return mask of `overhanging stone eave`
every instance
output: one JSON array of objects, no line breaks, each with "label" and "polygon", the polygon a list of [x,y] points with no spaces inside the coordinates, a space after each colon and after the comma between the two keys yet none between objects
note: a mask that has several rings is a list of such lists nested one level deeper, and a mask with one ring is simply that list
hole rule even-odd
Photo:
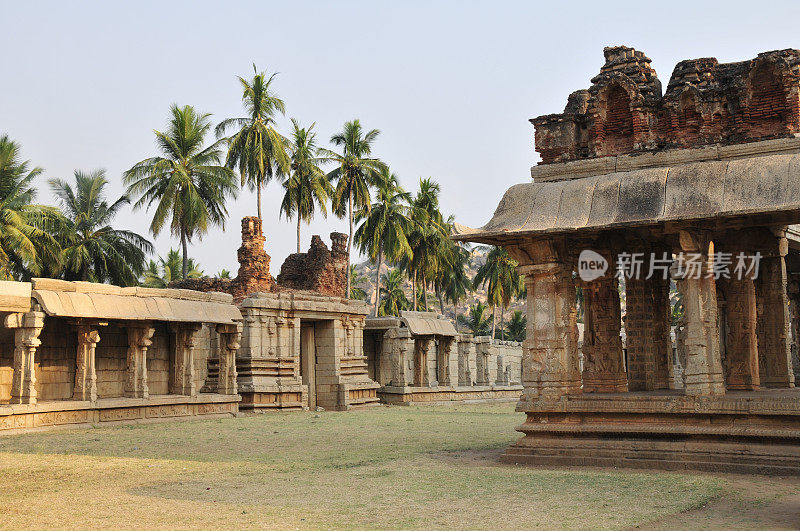
[{"label": "overhanging stone eave", "polygon": [[783,226],[800,224],[800,204],[795,208],[785,209],[778,207],[771,209],[756,208],[729,213],[719,213],[709,216],[684,217],[680,216],[667,216],[654,220],[635,220],[609,223],[604,225],[575,227],[563,227],[535,230],[516,230],[486,231],[480,230],[470,233],[453,235],[449,238],[456,241],[496,245],[505,245],[521,239],[530,240],[537,240],[563,236],[591,236],[623,229],[655,229],[670,225],[668,232],[674,232],[683,227],[695,227],[700,225],[709,230],[719,230],[729,225],[733,228],[749,221],[749,225],[762,226]]}]

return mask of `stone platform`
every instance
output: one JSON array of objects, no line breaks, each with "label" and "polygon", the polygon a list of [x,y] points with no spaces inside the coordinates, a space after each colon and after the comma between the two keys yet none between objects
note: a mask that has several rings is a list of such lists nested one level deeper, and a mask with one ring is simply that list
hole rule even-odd
[{"label": "stone platform", "polygon": [[41,401],[37,404],[0,404],[0,435],[57,427],[85,427],[100,424],[155,422],[162,419],[193,418],[215,418],[236,416],[238,412],[239,395],[204,393],[196,396],[166,395],[152,395],[148,398],[115,398],[99,399],[95,402],[74,400],[63,400]]},{"label": "stone platform", "polygon": [[780,389],[751,392],[732,392],[719,396],[686,396],[674,391],[637,392],[613,394],[589,394],[565,396],[553,401],[520,401],[516,410],[526,412],[527,420],[516,429],[526,435],[507,449],[502,458],[503,462],[555,466],[572,465],[602,466],[788,475],[800,475],[800,389]]},{"label": "stone platform", "polygon": [[494,386],[476,386],[457,387],[446,386],[430,387],[404,387],[384,386],[378,390],[378,396],[383,403],[401,405],[414,405],[423,404],[427,405],[449,403],[457,401],[466,403],[473,402],[502,401],[514,402],[518,400],[523,390],[522,385]]}]

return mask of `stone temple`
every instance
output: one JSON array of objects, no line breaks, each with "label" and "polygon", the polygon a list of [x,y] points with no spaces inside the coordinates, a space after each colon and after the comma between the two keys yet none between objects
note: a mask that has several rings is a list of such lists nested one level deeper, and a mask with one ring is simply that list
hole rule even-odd
[{"label": "stone temple", "polygon": [[[713,57],[679,62],[664,92],[649,59],[642,52],[622,46],[604,49],[605,63],[589,88],[571,94],[563,113],[534,118],[535,146],[543,160],[531,170],[533,180],[507,190],[490,221],[480,230],[457,226],[455,239],[503,246],[518,262],[527,286],[528,329],[522,357],[523,394],[516,408],[528,417],[518,429],[525,436],[505,452],[505,461],[524,463],[648,467],[800,474],[800,392],[795,388],[798,288],[800,239],[792,224],[800,223],[800,49],[765,52],[750,60],[722,65]],[[576,288],[580,285],[584,294],[583,362],[579,361],[576,322]],[[670,285],[676,287],[684,309],[672,347]]]}]

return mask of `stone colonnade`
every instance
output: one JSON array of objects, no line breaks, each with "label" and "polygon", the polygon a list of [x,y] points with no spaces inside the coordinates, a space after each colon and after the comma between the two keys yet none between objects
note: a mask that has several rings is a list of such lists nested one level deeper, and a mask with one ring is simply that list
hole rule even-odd
[{"label": "stone colonnade", "polygon": [[415,335],[407,328],[389,328],[383,335],[379,360],[378,380],[385,386],[396,388],[427,388],[435,383],[436,387],[468,387],[511,386],[520,384],[519,361],[522,355],[518,343],[508,341],[492,340],[488,337],[474,337],[469,334],[459,334],[455,336]]},{"label": "stone colonnade", "polygon": [[[14,330],[15,344],[10,404],[37,404],[35,361],[37,348],[42,344],[39,338],[45,324],[46,314],[41,311],[7,314],[4,323],[5,327]],[[96,403],[98,396],[95,352],[107,322],[86,319],[66,321],[75,331],[77,338],[75,381],[72,399]],[[127,358],[127,376],[124,387],[124,396],[134,398],[149,398],[147,378],[147,351],[151,344],[155,329],[151,321],[120,321],[119,325],[127,330],[128,343]],[[202,325],[197,323],[170,323],[173,347],[170,392],[177,395],[196,396],[198,391],[194,379],[194,360],[195,338]],[[219,359],[220,370],[214,391],[221,394],[237,394],[235,358],[241,332],[241,324],[218,324],[216,330],[220,338]]]},{"label": "stone colonnade", "polygon": [[[522,378],[525,389],[523,400],[547,400],[584,392],[650,391],[681,388],[673,373],[670,319],[669,279],[658,272],[650,276],[644,267],[638,278],[626,278],[626,353],[621,342],[620,296],[615,268],[617,252],[641,252],[665,258],[661,264],[676,281],[683,303],[684,370],[682,386],[686,395],[720,395],[729,390],[751,390],[794,387],[790,348],[790,321],[786,285],[786,240],[782,232],[762,229],[726,234],[695,229],[681,230],[647,245],[629,250],[623,237],[614,247],[595,240],[583,245],[563,239],[544,239],[524,244],[510,244],[505,246],[520,264],[518,271],[526,276],[528,328],[523,348]],[[589,248],[602,255],[610,267],[598,278],[586,282],[575,278],[578,251]],[[576,284],[584,288],[584,365],[580,371],[577,345]],[[733,270],[735,264],[721,264],[721,251],[730,255],[761,256],[758,268],[751,257],[741,272]],[[682,259],[690,255],[700,258],[693,264],[672,262],[672,254]],[[731,276],[719,275],[720,267],[730,265]]]}]

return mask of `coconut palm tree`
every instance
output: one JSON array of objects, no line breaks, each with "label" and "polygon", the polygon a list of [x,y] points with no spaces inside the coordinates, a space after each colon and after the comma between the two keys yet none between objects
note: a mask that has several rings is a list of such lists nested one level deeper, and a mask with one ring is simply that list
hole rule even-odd
[{"label": "coconut palm tree", "polygon": [[109,282],[119,285],[136,285],[139,277],[145,268],[145,258],[153,249],[152,244],[145,238],[131,231],[113,229],[110,224],[122,207],[131,203],[126,194],[110,204],[104,199],[104,189],[107,184],[104,169],[86,173],[76,170],[74,174],[74,185],[60,179],[51,179],[49,183],[52,191],[57,198],[64,217],[62,232],[64,275],[68,280],[78,280],[98,282]]},{"label": "coconut palm tree", "polygon": [[380,303],[377,315],[381,316],[392,315],[399,316],[401,310],[406,310],[408,307],[408,302],[403,288],[404,278],[401,270],[394,268],[381,276],[380,295]]},{"label": "coconut palm tree", "polygon": [[348,285],[350,286],[349,297],[351,299],[362,300],[366,300],[366,293],[364,289],[359,287],[367,281],[366,277],[357,272],[355,265],[351,265],[349,270],[350,274],[348,280]]},{"label": "coconut palm tree", "polygon": [[[340,218],[347,216],[349,224],[349,234],[347,250],[348,258],[348,267],[350,266],[354,227],[354,209],[370,208],[370,187],[376,175],[385,165],[376,158],[370,157],[373,143],[380,133],[376,128],[364,133],[360,120],[356,119],[345,123],[342,132],[332,136],[331,141],[334,145],[341,147],[341,154],[330,153],[332,161],[338,166],[328,174],[329,179],[337,184],[333,197],[333,212]],[[350,293],[350,285],[348,281],[347,293]]]},{"label": "coconut palm tree", "polygon": [[472,283],[467,274],[467,267],[469,263],[469,251],[460,244],[455,242],[451,242],[448,259],[440,277],[441,287],[441,291],[445,300],[453,305],[453,317],[458,325],[458,304],[472,289]]},{"label": "coconut palm tree", "polygon": [[184,279],[185,278],[199,278],[203,276],[203,271],[199,270],[199,266],[193,258],[188,258],[189,271],[186,277],[182,277],[182,255],[176,250],[170,249],[167,254],[166,258],[160,256],[157,263],[151,259],[148,264],[148,267],[142,284],[147,287],[164,288],[168,286],[170,282]]},{"label": "coconut palm tree", "polygon": [[175,105],[170,107],[171,118],[166,132],[155,131],[158,146],[163,156],[157,156],[140,161],[124,174],[124,181],[128,186],[128,194],[140,197],[133,207],[137,208],[156,206],[150,228],[152,235],[157,236],[168,221],[172,234],[180,238],[183,260],[181,277],[186,278],[189,272],[188,245],[194,238],[201,239],[211,226],[223,226],[228,214],[225,203],[227,199],[236,197],[237,187],[233,171],[220,163],[222,153],[219,141],[207,147],[203,146],[205,137],[211,127],[210,114],[198,113],[190,106],[179,107]]},{"label": "coconut palm tree", "polygon": [[483,302],[478,302],[474,305],[470,306],[468,316],[459,316],[460,323],[464,326],[475,336],[488,335],[491,326],[489,318],[485,316],[487,307]]},{"label": "coconut palm tree", "polygon": [[233,128],[239,129],[227,140],[228,148],[225,164],[228,168],[238,168],[242,186],[246,184],[257,192],[257,215],[261,219],[262,188],[274,177],[279,177],[290,171],[290,159],[287,153],[289,141],[275,130],[275,114],[285,114],[285,104],[272,90],[271,86],[277,73],[269,76],[264,72],[258,72],[254,63],[254,76],[250,81],[238,76],[243,91],[242,100],[246,113],[245,117],[225,119],[215,128],[218,138],[224,135],[226,130]]},{"label": "coconut palm tree", "polygon": [[300,127],[297,121],[292,119],[293,129],[292,140],[290,145],[291,155],[291,172],[288,178],[282,183],[285,190],[285,194],[280,207],[280,212],[288,218],[297,216],[297,253],[301,253],[301,221],[309,223],[313,218],[317,204],[323,216],[327,217],[326,203],[334,191],[325,173],[321,170],[320,165],[327,161],[326,157],[320,156],[324,153],[316,144],[316,135],[313,131],[314,123],[306,129]]},{"label": "coconut palm tree", "polygon": [[[366,253],[376,265],[375,282],[376,290],[379,290],[380,280],[380,271],[384,257],[394,263],[405,257],[410,257],[412,253],[406,234],[411,226],[411,221],[407,215],[411,199],[410,194],[402,189],[395,174],[390,172],[389,168],[384,166],[376,177],[376,201],[368,208],[361,208],[356,215],[356,220],[361,222],[354,236],[361,252]],[[375,315],[378,315],[380,297],[376,294],[374,308]]]},{"label": "coconut palm tree", "polygon": [[517,264],[502,247],[492,247],[489,252],[485,263],[479,268],[473,281],[474,288],[482,285],[486,285],[488,302],[493,309],[492,322],[492,336],[494,339],[496,327],[496,310],[499,305],[501,309],[501,324],[503,317],[502,313],[508,306],[512,298],[518,294],[521,282],[516,270]]},{"label": "coconut palm tree", "polygon": [[31,182],[44,171],[38,167],[30,168],[30,162],[21,160],[19,144],[11,140],[6,134],[0,137],[0,278],[7,279],[18,278],[28,278],[42,273],[43,269],[58,270],[60,266],[60,247],[49,231],[59,224],[60,213],[54,208],[31,204],[36,196],[36,191]]},{"label": "coconut palm tree", "polygon": [[512,314],[507,326],[507,336],[509,340],[519,342],[524,341],[526,337],[527,319],[523,312],[515,310]]},{"label": "coconut palm tree", "polygon": [[421,299],[426,312],[428,309],[427,285],[434,280],[438,272],[442,270],[448,248],[450,245],[446,225],[439,210],[438,195],[441,187],[431,179],[420,179],[420,189],[412,202],[411,217],[414,223],[408,237],[412,252],[411,258],[400,262],[401,266],[409,275],[412,280],[412,289],[416,311],[417,295],[417,287],[421,288],[422,294]]}]

